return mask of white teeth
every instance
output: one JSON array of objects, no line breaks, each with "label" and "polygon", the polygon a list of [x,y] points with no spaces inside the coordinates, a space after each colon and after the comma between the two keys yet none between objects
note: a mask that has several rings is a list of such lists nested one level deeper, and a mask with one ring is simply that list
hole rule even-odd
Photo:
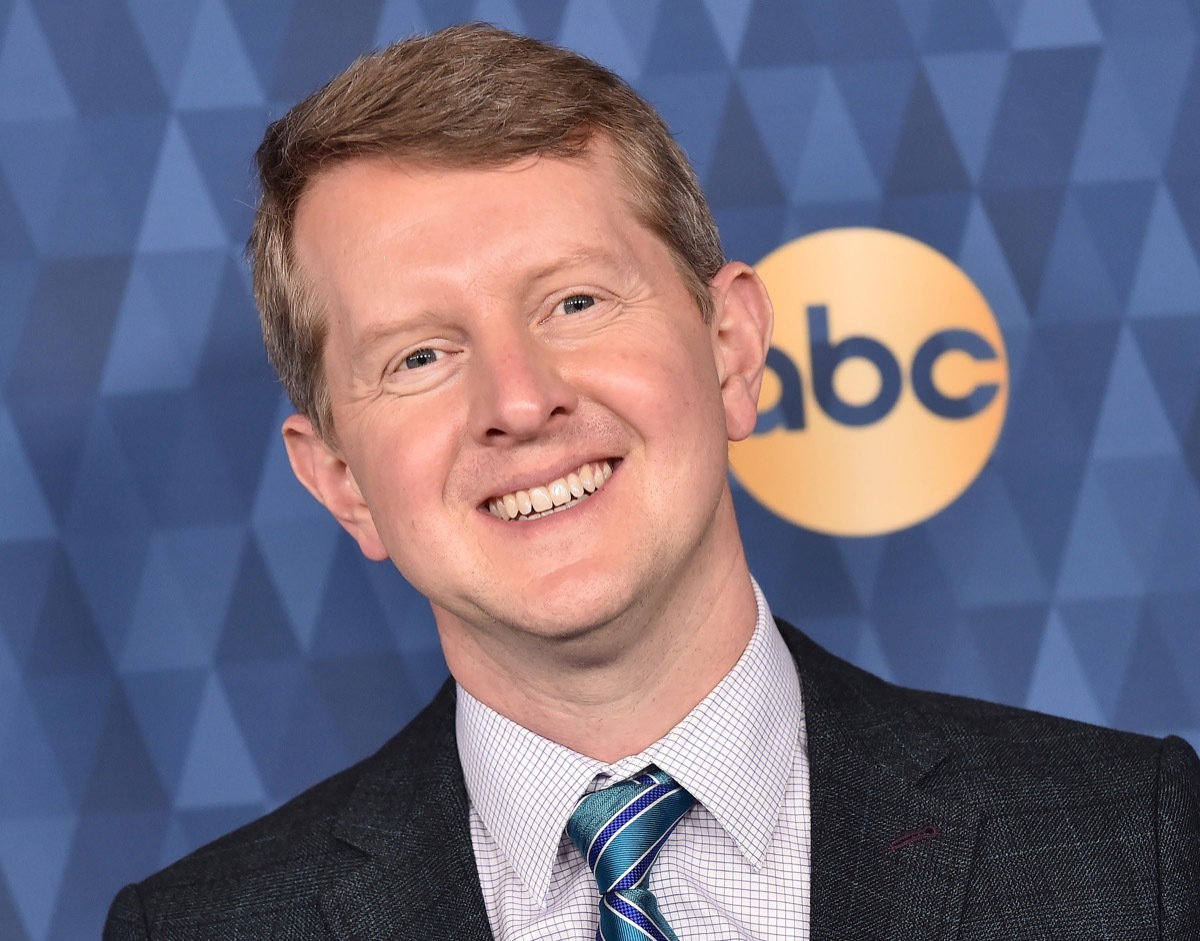
[{"label": "white teeth", "polygon": [[558,478],[549,485],[549,493],[554,506],[562,506],[569,502],[572,498],[570,491],[564,478]]},{"label": "white teeth", "polygon": [[517,491],[490,499],[487,504],[488,512],[504,521],[538,517],[561,508],[568,508],[601,488],[614,471],[609,460],[595,464],[584,464],[575,471],[554,480],[545,485]]}]

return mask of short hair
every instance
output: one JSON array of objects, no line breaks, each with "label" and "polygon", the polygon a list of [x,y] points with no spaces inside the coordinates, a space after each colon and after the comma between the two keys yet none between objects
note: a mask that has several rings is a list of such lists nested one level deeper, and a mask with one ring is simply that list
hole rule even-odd
[{"label": "short hair", "polygon": [[268,356],[294,406],[326,441],[336,441],[323,360],[328,325],[295,260],[293,223],[305,189],[324,171],[358,158],[389,157],[435,167],[464,168],[500,166],[535,154],[569,159],[586,155],[591,140],[599,134],[612,143],[632,213],[665,245],[706,322],[714,313],[708,285],[725,260],[716,226],[690,163],[656,110],[615,73],[573,52],[483,23],[453,26],[429,35],[410,38],[364,56],[269,126],[255,156],[262,190],[248,246],[255,295]]}]

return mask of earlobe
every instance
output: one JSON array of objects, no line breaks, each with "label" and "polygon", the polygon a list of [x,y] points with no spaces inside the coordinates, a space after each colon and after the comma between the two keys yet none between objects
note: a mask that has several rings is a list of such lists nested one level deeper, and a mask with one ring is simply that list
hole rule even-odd
[{"label": "earlobe", "polygon": [[757,403],[773,326],[773,308],[765,286],[753,268],[741,262],[730,262],[721,268],[710,284],[714,305],[713,341],[725,410],[728,438],[733,441],[742,440],[751,434],[757,422]]},{"label": "earlobe", "polygon": [[379,536],[369,509],[351,470],[340,454],[318,435],[309,419],[299,414],[286,418],[282,429],[285,445],[293,472],[302,485],[328,510],[356,541],[365,557],[380,562],[389,556]]}]

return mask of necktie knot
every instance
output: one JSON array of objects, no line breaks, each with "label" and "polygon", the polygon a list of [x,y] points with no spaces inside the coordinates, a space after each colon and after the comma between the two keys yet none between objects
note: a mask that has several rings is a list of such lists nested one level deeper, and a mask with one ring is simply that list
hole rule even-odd
[{"label": "necktie knot", "polygon": [[695,801],[694,797],[660,769],[650,767],[636,777],[588,795],[579,802],[567,825],[568,834],[594,873],[601,894],[600,935],[608,941],[625,938],[674,940],[675,936],[662,917],[653,896],[644,885],[651,867],[666,840]]}]

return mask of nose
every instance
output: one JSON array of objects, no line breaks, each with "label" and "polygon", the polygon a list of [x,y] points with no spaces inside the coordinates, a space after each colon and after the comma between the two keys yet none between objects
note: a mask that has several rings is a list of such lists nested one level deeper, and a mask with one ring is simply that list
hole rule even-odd
[{"label": "nose", "polygon": [[476,343],[470,364],[471,406],[470,426],[473,436],[479,441],[492,444],[533,439],[573,412],[578,404],[578,396],[571,384],[562,375],[555,351],[521,330]]}]

